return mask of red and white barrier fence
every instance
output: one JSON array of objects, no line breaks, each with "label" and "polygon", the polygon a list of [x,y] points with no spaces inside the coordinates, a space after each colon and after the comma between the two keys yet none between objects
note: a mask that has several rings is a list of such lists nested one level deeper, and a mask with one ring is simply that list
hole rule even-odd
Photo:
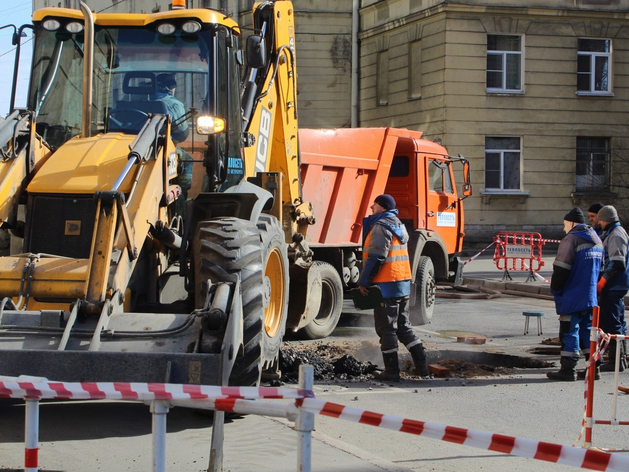
[{"label": "red and white barrier fence", "polygon": [[[313,375],[313,366],[301,365],[300,370],[300,388],[240,387],[219,387],[164,384],[109,383],[69,383],[30,379],[25,381],[0,377],[0,397],[22,398],[26,400],[25,464],[27,472],[36,472],[38,468],[38,437],[39,417],[38,408],[40,399],[97,399],[150,401],[153,415],[153,471],[165,471],[166,414],[171,406],[182,406],[240,413],[285,417],[295,422],[295,428],[299,434],[299,442],[297,470],[307,472],[311,471],[311,433],[314,429],[314,414],[326,416],[491,451],[587,469],[609,472],[625,472],[629,470],[629,457],[593,449],[587,449],[420,421],[372,412],[316,399],[312,393]],[[279,399],[295,400],[290,404],[272,403],[253,399]]]},{"label": "red and white barrier fence", "polygon": [[585,405],[581,431],[576,441],[577,444],[584,437],[583,447],[592,447],[593,427],[595,424],[616,426],[620,425],[625,426],[629,425],[629,421],[619,421],[617,418],[617,404],[620,356],[623,349],[616,349],[615,364],[615,370],[612,402],[611,419],[607,420],[594,419],[593,404],[596,369],[591,367],[595,366],[597,361],[601,359],[609,344],[610,340],[623,341],[628,337],[625,335],[618,335],[605,333],[598,327],[600,312],[600,307],[593,307],[592,325],[590,333],[590,357],[586,364],[585,386],[584,393]]},{"label": "red and white barrier fence", "polygon": [[314,413],[392,430],[482,449],[587,469],[602,471],[629,471],[629,457],[596,450],[579,448],[479,431],[413,420],[371,412],[311,398],[305,398],[296,402],[303,408]]},{"label": "red and white barrier fence", "polygon": [[72,382],[56,382],[40,379],[22,381],[18,379],[5,381],[0,376],[0,397],[11,398],[53,399],[94,400],[106,399],[111,400],[135,400],[142,401],[165,400],[243,399],[294,399],[314,396],[313,392],[294,388],[256,387],[226,387],[193,385],[146,383],[124,383],[120,382],[106,383]]}]

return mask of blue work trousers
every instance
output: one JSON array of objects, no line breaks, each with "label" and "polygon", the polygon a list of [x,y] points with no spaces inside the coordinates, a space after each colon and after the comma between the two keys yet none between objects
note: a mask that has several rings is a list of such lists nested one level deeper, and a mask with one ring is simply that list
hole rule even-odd
[{"label": "blue work trousers", "polygon": [[570,320],[561,320],[561,318],[566,318],[566,314],[560,317],[560,329],[561,351],[560,355],[564,357],[579,358],[579,353],[581,349],[585,353],[589,353],[591,324],[592,320],[592,309],[587,309],[576,312],[570,314]]}]

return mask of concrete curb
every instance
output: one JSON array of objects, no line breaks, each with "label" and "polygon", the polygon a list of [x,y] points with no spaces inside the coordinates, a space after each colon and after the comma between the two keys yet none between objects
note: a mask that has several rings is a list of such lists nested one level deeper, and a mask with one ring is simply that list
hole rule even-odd
[{"label": "concrete curb", "polygon": [[541,296],[545,298],[553,299],[550,289],[548,284],[541,285],[535,282],[529,283],[503,282],[484,279],[464,278],[463,283],[464,285],[473,286],[477,286],[506,293],[518,293],[524,295]]}]

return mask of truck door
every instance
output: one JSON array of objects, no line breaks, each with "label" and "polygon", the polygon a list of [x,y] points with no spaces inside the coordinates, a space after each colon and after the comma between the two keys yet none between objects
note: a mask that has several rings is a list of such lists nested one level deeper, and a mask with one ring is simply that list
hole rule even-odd
[{"label": "truck door", "polygon": [[424,155],[426,170],[425,176],[426,180],[426,197],[425,214],[426,228],[437,232],[443,240],[449,254],[456,253],[459,227],[457,204],[457,197],[451,167],[446,160],[433,155]]}]

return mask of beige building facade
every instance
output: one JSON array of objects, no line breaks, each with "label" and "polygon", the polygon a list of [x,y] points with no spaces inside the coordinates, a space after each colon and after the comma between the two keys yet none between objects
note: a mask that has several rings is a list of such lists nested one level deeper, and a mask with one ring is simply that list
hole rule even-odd
[{"label": "beige building facade", "polygon": [[[489,244],[498,231],[534,231],[549,239],[561,236],[562,218],[575,205],[586,211],[590,204],[598,201],[616,205],[622,217],[629,218],[626,188],[629,184],[629,0],[469,0],[465,1],[421,0],[323,0],[315,2],[294,0],[297,31],[300,125],[304,127],[391,126],[422,130],[427,139],[440,139],[452,155],[462,154],[471,161],[474,195],[465,201],[467,243]],[[170,3],[153,0],[87,0],[93,11],[148,12],[168,8]],[[187,0],[190,7],[225,8],[245,26],[249,23],[252,1]],[[78,0],[34,0],[34,7],[53,6],[78,7]]]},{"label": "beige building facade", "polygon": [[536,231],[548,238],[559,236],[564,214],[575,205],[586,211],[590,204],[599,201],[624,207],[627,139],[629,132],[629,24],[626,17],[629,2],[616,0],[568,1],[561,0],[506,2],[393,0],[385,2],[362,2],[360,35],[361,53],[360,126],[396,126],[423,130],[427,139],[440,139],[452,155],[462,154],[471,161],[474,196],[466,200],[466,230],[469,242],[490,243],[497,231]]}]

